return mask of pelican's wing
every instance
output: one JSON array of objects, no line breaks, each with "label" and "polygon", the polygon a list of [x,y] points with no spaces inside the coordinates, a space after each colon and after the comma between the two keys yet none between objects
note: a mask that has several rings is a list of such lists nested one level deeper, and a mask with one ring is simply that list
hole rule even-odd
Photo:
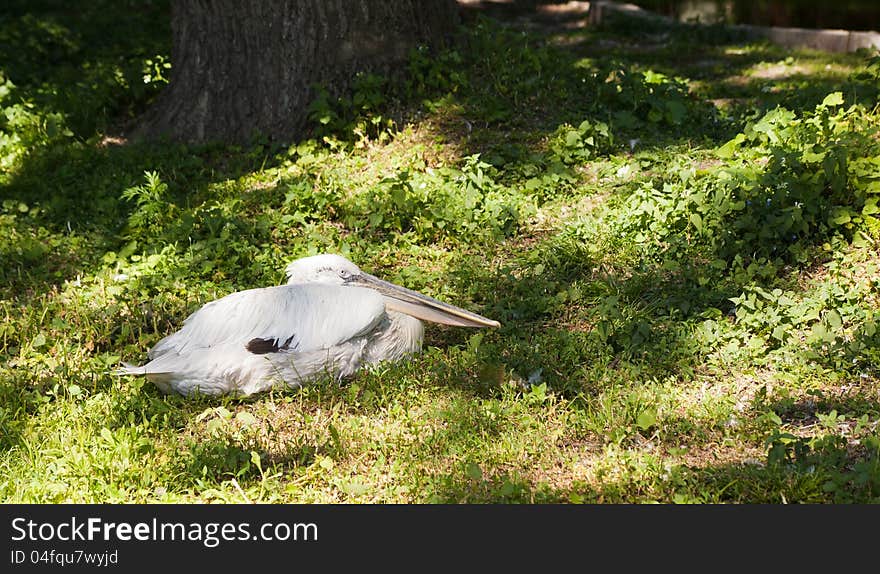
[{"label": "pelican's wing", "polygon": [[369,332],[385,317],[385,306],[381,295],[371,289],[315,284],[301,284],[255,289],[237,292],[207,304],[189,316],[180,330],[160,341],[149,353],[150,360],[169,353],[181,354],[188,351],[230,344],[240,345],[257,354],[283,350],[309,351],[328,348]]}]

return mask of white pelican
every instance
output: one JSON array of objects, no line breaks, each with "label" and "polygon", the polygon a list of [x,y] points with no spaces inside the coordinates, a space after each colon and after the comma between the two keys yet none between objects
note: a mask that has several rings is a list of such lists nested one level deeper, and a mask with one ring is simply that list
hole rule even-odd
[{"label": "white pelican", "polygon": [[498,327],[498,322],[380,279],[363,271],[342,256],[326,254],[294,260],[286,267],[287,285],[240,291],[206,304],[187,318],[181,329],[159,341],[148,353],[150,361],[143,366],[125,365],[117,373],[145,376],[164,391],[188,395],[195,392],[212,395],[231,393],[249,395],[280,385],[296,386],[327,373],[340,379],[351,375],[363,365],[384,361],[397,361],[421,349],[424,331],[420,319],[448,325],[475,327]]}]

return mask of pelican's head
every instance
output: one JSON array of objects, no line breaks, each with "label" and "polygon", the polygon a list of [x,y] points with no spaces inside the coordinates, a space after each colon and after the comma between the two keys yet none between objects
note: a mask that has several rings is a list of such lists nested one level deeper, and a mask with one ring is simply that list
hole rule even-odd
[{"label": "pelican's head", "polygon": [[344,257],[333,254],[322,254],[294,260],[286,268],[286,274],[288,278],[287,284],[320,283],[342,285],[355,276],[361,274],[361,270],[353,263]]},{"label": "pelican's head", "polygon": [[387,309],[409,315],[424,320],[448,325],[478,327],[500,327],[498,322],[449,304],[437,300],[428,296],[383,280],[363,271],[348,259],[334,254],[323,254],[295,260],[285,268],[289,284],[318,283],[369,288],[379,292],[383,295]]}]

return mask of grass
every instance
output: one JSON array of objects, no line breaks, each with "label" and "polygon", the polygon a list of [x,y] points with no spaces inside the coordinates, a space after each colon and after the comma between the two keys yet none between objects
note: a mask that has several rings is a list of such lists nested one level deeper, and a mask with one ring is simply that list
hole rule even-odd
[{"label": "grass", "polygon": [[[285,144],[257,140],[245,147],[128,144],[121,134],[166,83],[170,56],[167,2],[88,3],[12,3],[0,20],[3,86],[0,90],[0,194],[0,497],[7,502],[472,502],[859,503],[880,501],[879,225],[878,63],[870,53],[829,54],[750,43],[716,28],[654,29],[650,23],[623,20],[600,27],[569,28],[482,17],[468,19],[456,49],[438,55],[415,51],[406,70],[392,77],[363,75],[348,100],[315,99],[312,134]],[[340,386],[329,381],[243,399],[166,397],[149,384],[108,374],[122,360],[134,362],[200,304],[235,290],[279,283],[287,260],[324,251],[343,252],[368,271],[500,320],[501,329],[480,332],[429,325],[426,352],[404,364],[379,366]]]}]

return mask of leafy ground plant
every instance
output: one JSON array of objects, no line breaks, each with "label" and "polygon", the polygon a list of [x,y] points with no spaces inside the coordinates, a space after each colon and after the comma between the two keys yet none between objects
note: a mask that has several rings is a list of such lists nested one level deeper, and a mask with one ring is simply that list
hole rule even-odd
[{"label": "leafy ground plant", "polygon": [[[126,143],[123,129],[167,83],[170,59],[167,2],[12,3],[0,22],[0,54],[28,55],[1,59],[0,103],[0,496],[7,502],[489,502],[840,503],[880,501],[880,336],[877,325],[880,306],[880,154],[877,55],[784,50],[716,29],[620,21],[597,29],[480,16],[467,19],[455,48],[439,54],[415,50],[405,71],[392,77],[364,76],[338,101],[316,90],[312,132],[298,141],[191,147]],[[343,385],[328,381],[244,399],[167,397],[143,381],[109,375],[120,360],[135,361],[202,303],[236,290],[279,283],[287,260],[326,251],[343,253],[371,272],[502,321],[491,333],[429,326],[426,352],[405,364],[377,366]]]}]

